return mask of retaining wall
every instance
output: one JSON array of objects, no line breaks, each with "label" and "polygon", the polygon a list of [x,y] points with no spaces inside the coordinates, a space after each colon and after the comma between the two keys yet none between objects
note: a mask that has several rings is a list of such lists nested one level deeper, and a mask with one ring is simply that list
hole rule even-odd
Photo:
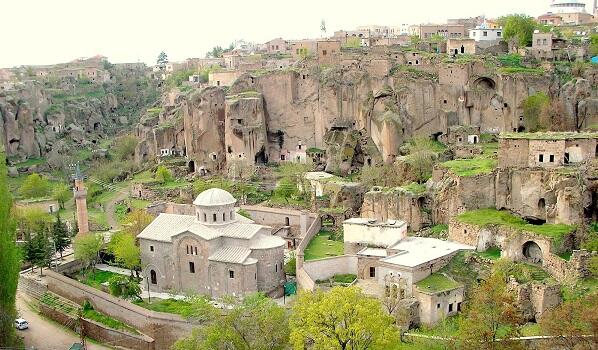
[{"label": "retaining wall", "polygon": [[86,336],[102,343],[108,343],[113,346],[123,347],[123,348],[139,350],[155,350],[155,344],[153,339],[142,334],[138,335],[125,332],[106,327],[94,321],[83,318],[80,321],[76,318],[48,306],[40,303],[39,308],[41,314],[52,319],[76,332],[79,325]]},{"label": "retaining wall", "polygon": [[193,326],[190,322],[177,315],[151,311],[88,286],[67,277],[51,271],[45,272],[48,290],[82,305],[85,300],[89,301],[96,310],[130,325],[155,339],[155,345],[156,349],[164,349],[169,348],[178,339],[189,334]]}]

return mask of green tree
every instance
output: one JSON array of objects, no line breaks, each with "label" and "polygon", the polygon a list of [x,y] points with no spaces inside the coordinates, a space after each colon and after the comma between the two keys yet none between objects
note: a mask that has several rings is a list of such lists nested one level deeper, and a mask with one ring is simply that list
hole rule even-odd
[{"label": "green tree", "polygon": [[387,349],[398,342],[398,330],[393,324],[394,320],[383,310],[379,300],[365,295],[359,288],[354,287],[334,287],[328,292],[318,291],[300,293],[293,307],[293,313],[290,320],[291,334],[291,343],[294,349],[349,349],[354,350],[381,349]]},{"label": "green tree", "polygon": [[40,268],[40,276],[44,275],[43,274],[43,266],[49,266],[50,262],[51,262],[54,250],[52,241],[50,242],[48,233],[46,230],[42,230],[34,235],[31,240],[32,249],[32,253],[30,257],[32,264]]},{"label": "green tree", "polygon": [[361,39],[357,37],[348,37],[346,40],[344,45],[343,46],[343,47],[348,48],[359,48],[361,45]]},{"label": "green tree", "polygon": [[120,297],[124,299],[135,300],[141,299],[141,288],[137,279],[130,277],[120,275],[112,277],[108,282],[109,284],[110,293],[115,296]]},{"label": "green tree", "polygon": [[163,50],[159,55],[157,59],[157,64],[160,66],[164,66],[169,62],[168,59],[167,55]]},{"label": "green tree", "polygon": [[[220,58],[223,56],[224,50],[221,46],[216,46],[212,48],[212,50],[207,53],[206,54],[206,58]],[[233,47],[234,49],[234,45],[233,43]]]},{"label": "green tree", "polygon": [[[7,173],[5,157],[3,153],[0,153],[0,274],[1,278],[0,287],[0,347],[15,347],[19,345],[19,340],[15,333],[14,320],[16,317],[16,293],[18,280],[19,264],[18,252],[15,243],[15,223],[11,214],[12,201],[7,183]],[[3,139],[0,136],[0,145]]]},{"label": "green tree", "polygon": [[172,181],[172,174],[170,170],[161,164],[157,169],[155,175],[155,180],[162,184]]},{"label": "green tree", "polygon": [[118,138],[115,142],[112,148],[115,155],[118,160],[123,160],[123,161],[132,159],[135,153],[135,150],[138,143],[138,139],[132,135],[126,135]]},{"label": "green tree", "polygon": [[503,28],[503,37],[508,41],[512,41],[519,47],[525,47],[531,44],[534,30],[536,29],[538,25],[534,18],[523,14],[512,14],[499,18],[499,22]]},{"label": "green tree", "polygon": [[522,102],[525,121],[525,124],[528,131],[535,132],[546,129],[550,127],[550,125],[544,125],[542,115],[546,108],[546,107],[550,105],[550,99],[544,92],[539,92],[535,94],[529,96]]},{"label": "green tree", "polygon": [[140,233],[153,221],[154,217],[149,214],[144,210],[139,209],[135,209],[127,214],[124,219],[123,223],[125,227],[124,231],[134,238]]},{"label": "green tree", "polygon": [[272,300],[262,294],[256,293],[246,297],[241,304],[236,305],[227,314],[213,318],[213,321],[204,327],[195,329],[191,336],[177,341],[174,346],[173,350],[282,350],[287,348],[289,335],[288,321],[286,311]]},{"label": "green tree", "polygon": [[592,34],[590,37],[590,52],[592,56],[597,56],[598,54],[598,34]]},{"label": "green tree", "polygon": [[45,197],[50,194],[50,186],[48,180],[37,173],[33,173],[28,176],[24,181],[19,190],[20,194],[25,198],[36,198]]},{"label": "green tree", "polygon": [[543,335],[551,335],[556,337],[551,339],[546,345],[545,349],[591,349],[595,344],[595,340],[598,335],[598,294],[594,293],[575,300],[569,300],[543,314],[539,323]]},{"label": "green tree", "polygon": [[496,265],[492,274],[472,291],[472,296],[464,310],[464,316],[459,322],[459,331],[456,338],[459,349],[517,349],[519,344],[507,341],[497,342],[499,329],[503,330],[501,338],[519,337],[519,327],[522,322],[520,311],[517,306],[514,294],[507,290],[506,277],[505,271],[509,269],[509,264],[499,261]]},{"label": "green tree", "polygon": [[56,220],[53,225],[52,230],[52,238],[56,251],[60,253],[61,260],[63,256],[63,253],[66,249],[71,243],[71,237],[65,222],[61,220],[60,216],[58,213]]},{"label": "green tree", "polygon": [[72,199],[73,193],[71,187],[65,184],[62,183],[55,186],[52,192],[52,198],[58,202],[61,209],[65,209],[65,204],[71,197]]},{"label": "green tree", "polygon": [[14,218],[18,226],[18,229],[23,236],[37,233],[48,229],[51,227],[53,219],[51,215],[38,208],[29,208],[27,209],[23,209],[15,210]]},{"label": "green tree", "polygon": [[131,271],[131,277],[133,277],[134,271],[138,269],[141,265],[140,256],[140,248],[136,245],[134,236],[122,231],[113,235],[110,243],[109,248],[114,255],[117,262]]},{"label": "green tree", "polygon": [[99,257],[99,253],[103,246],[103,238],[101,234],[93,235],[95,234],[85,234],[79,236],[75,238],[74,243],[74,248],[75,258],[81,260],[86,268],[91,267],[94,274],[95,272],[95,266],[97,262]]},{"label": "green tree", "polygon": [[437,157],[435,150],[436,146],[435,142],[428,138],[421,137],[413,139],[409,147],[409,155],[405,158],[412,169],[415,182],[421,183],[426,182],[431,176],[434,163]]}]

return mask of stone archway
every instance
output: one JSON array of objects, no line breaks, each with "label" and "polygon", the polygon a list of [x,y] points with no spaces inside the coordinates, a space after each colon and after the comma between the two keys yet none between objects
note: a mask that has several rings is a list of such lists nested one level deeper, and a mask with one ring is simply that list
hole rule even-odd
[{"label": "stone archway", "polygon": [[486,77],[481,77],[477,79],[473,82],[474,87],[483,89],[494,90],[496,87],[496,83],[493,79]]},{"label": "stone archway", "polygon": [[522,248],[522,252],[525,260],[532,263],[541,264],[543,261],[543,254],[541,249],[539,245],[533,241],[528,241],[523,244]]}]

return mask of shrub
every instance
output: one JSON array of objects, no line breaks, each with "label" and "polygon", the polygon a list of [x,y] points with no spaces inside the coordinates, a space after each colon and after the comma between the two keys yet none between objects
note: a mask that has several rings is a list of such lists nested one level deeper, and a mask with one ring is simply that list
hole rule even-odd
[{"label": "shrub", "polygon": [[172,181],[172,174],[170,170],[164,166],[160,165],[157,169],[156,171],[155,178],[159,183],[163,184]]},{"label": "shrub", "polygon": [[25,180],[21,186],[19,191],[21,195],[25,198],[38,198],[48,196],[50,193],[50,186],[48,180],[44,177],[37,173],[33,173],[28,176]]}]

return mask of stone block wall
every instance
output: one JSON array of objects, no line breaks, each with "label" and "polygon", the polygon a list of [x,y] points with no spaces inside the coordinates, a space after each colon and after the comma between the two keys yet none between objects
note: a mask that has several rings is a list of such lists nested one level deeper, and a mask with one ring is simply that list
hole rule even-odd
[{"label": "stone block wall", "polygon": [[151,311],[133,304],[127,301],[119,299],[108,294],[78,282],[60,274],[48,270],[45,272],[48,290],[70,300],[82,305],[85,300],[89,301],[94,309],[109,316],[126,323],[141,331],[155,340],[155,349],[161,349],[168,348],[173,345],[175,341],[191,332],[193,324],[179,316],[165,313]]},{"label": "stone block wall", "polygon": [[307,261],[303,263],[303,268],[308,275],[313,281],[324,280],[339,274],[353,274],[357,275],[357,269],[358,261],[357,256],[351,255],[343,255],[334,257],[320,259]]},{"label": "stone block wall", "polygon": [[527,321],[535,321],[539,319],[544,312],[559,305],[561,302],[561,284],[546,284],[538,282],[534,282],[522,284],[518,283],[514,278],[511,278],[508,284],[508,289],[512,291],[516,296],[516,301],[522,310],[523,316]]},{"label": "stone block wall", "polygon": [[366,218],[374,218],[382,222],[390,220],[401,220],[407,223],[410,230],[418,232],[421,228],[430,223],[429,215],[423,211],[424,201],[423,196],[413,194],[403,191],[395,190],[389,191],[372,191],[365,193],[362,207],[361,208],[361,217]]}]

